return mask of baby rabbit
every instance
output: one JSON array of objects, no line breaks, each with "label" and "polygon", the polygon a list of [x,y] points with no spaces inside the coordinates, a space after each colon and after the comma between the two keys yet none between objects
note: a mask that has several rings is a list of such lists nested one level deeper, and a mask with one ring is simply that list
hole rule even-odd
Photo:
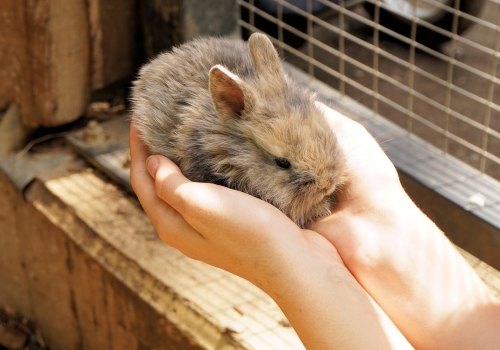
[{"label": "baby rabbit", "polygon": [[315,105],[315,94],[292,81],[285,75],[277,52],[269,39],[264,34],[254,33],[247,42],[218,38],[200,38],[162,54],[141,69],[139,77],[134,83],[132,97],[133,111],[140,135],[152,154],[160,154],[169,158],[178,165],[185,176],[193,181],[214,183],[245,192],[270,203],[278,208],[302,228],[331,213],[335,198],[345,179],[343,154],[321,110]]}]

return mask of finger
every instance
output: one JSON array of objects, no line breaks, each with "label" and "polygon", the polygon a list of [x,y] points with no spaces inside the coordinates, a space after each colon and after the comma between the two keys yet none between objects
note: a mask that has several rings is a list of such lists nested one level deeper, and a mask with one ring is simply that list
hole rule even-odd
[{"label": "finger", "polygon": [[367,142],[377,144],[376,141],[363,125],[334,110],[323,104],[319,102],[317,102],[318,107],[322,110],[327,120],[334,131],[340,143],[348,145],[353,143],[353,140],[357,140],[361,139],[363,142]]},{"label": "finger", "polygon": [[133,117],[130,127],[129,139],[130,151],[131,164],[130,169],[130,178],[132,187],[137,194],[138,186],[143,182],[146,177],[149,177],[146,167],[146,160],[149,155],[149,152],[146,146],[142,141],[140,137],[139,132],[136,127],[134,118]]},{"label": "finger", "polygon": [[135,159],[136,161],[141,162],[145,165],[145,161],[149,155],[149,151],[147,149],[146,145],[143,143],[138,130],[136,126],[135,117],[133,117],[130,126],[129,139],[131,154],[131,158]]},{"label": "finger", "polygon": [[200,235],[186,223],[182,216],[169,205],[158,197],[155,192],[154,181],[150,175],[146,167],[146,160],[149,155],[145,146],[140,139],[137,130],[132,121],[130,133],[131,165],[130,171],[131,173],[131,183],[143,208],[155,227],[161,239],[166,243],[180,250],[187,255],[193,255],[193,250],[202,243]]},{"label": "finger", "polygon": [[397,176],[394,166],[373,136],[367,130],[364,126],[358,123],[322,104],[317,104],[323,111],[334,133],[345,156],[349,176],[348,181],[353,182],[359,185],[383,187],[386,184],[394,183]]},{"label": "finger", "polygon": [[154,213],[153,208],[158,207],[169,211],[173,210],[169,206],[165,207],[165,203],[160,203],[162,202],[156,195],[154,189],[154,182],[149,173],[146,167],[146,162],[148,155],[147,149],[140,138],[137,130],[133,121],[132,121],[130,129],[130,147],[131,163],[130,170],[131,184],[141,204],[148,215],[152,220],[154,225],[156,222],[156,215],[149,215]]},{"label": "finger", "polygon": [[235,232],[245,232],[245,237],[238,237],[242,239],[250,239],[261,236],[265,232],[275,230],[279,232],[293,228],[297,228],[283,213],[273,206],[245,193],[208,183],[197,183],[189,181],[180,171],[178,167],[166,158],[158,157],[159,164],[156,170],[152,172],[155,178],[155,186],[157,195],[164,200],[180,213],[191,226],[208,238],[214,235],[230,235],[235,238]]}]

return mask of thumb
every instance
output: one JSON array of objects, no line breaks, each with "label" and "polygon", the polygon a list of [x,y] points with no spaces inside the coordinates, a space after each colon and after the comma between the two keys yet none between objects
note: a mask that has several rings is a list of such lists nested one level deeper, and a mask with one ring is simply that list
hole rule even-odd
[{"label": "thumb", "polygon": [[157,168],[159,164],[159,161],[158,156],[149,156],[146,161],[146,163],[147,169],[150,175],[154,180],[155,177]]},{"label": "thumb", "polygon": [[270,204],[262,201],[245,193],[210,183],[200,183],[192,182],[184,176],[176,165],[166,157],[156,155],[150,157],[147,161],[147,167],[150,174],[154,179],[156,195],[177,211],[196,231],[206,233],[250,231],[261,230],[265,227],[267,232],[270,226],[282,232],[283,226],[288,229],[288,225],[297,228],[283,213]]},{"label": "thumb", "polygon": [[191,184],[193,183],[184,176],[178,166],[169,159],[160,155],[149,156],[147,160],[147,168],[150,175],[154,180],[156,195],[170,205],[176,210],[182,212],[184,208],[184,199],[179,190],[182,186]]}]

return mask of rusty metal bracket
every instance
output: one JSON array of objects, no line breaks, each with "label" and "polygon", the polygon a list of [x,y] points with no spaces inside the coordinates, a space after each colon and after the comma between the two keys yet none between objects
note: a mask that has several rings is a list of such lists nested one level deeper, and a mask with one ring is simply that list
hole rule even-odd
[{"label": "rusty metal bracket", "polygon": [[129,169],[130,159],[128,139],[130,120],[127,116],[120,116],[105,122],[99,123],[95,121],[91,121],[86,128],[80,130],[66,137],[67,142],[73,147],[75,151],[91,164],[104,174],[119,184],[132,193],[133,191],[130,182],[130,174]]},{"label": "rusty metal bracket", "polygon": [[63,148],[53,149],[46,151],[21,153],[0,158],[0,169],[21,195],[25,190],[35,178],[44,179],[50,178],[66,172],[73,166],[80,166],[76,158],[80,156],[97,169],[130,192],[133,193],[130,183],[129,168],[129,148],[128,144],[129,118],[123,115],[102,123],[92,121],[84,128],[66,135],[65,139],[75,152],[69,151]]},{"label": "rusty metal bracket", "polygon": [[43,178],[55,173],[61,172],[66,170],[68,164],[74,160],[74,156],[67,152],[51,152],[47,153],[43,153],[27,154],[21,157],[13,155],[0,160],[0,169],[6,176],[20,194],[23,194],[28,185],[36,178]]}]

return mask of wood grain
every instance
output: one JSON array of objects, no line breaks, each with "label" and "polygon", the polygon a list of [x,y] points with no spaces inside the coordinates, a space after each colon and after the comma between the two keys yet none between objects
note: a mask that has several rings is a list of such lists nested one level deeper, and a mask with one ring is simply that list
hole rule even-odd
[{"label": "wood grain", "polygon": [[2,49],[0,56],[0,110],[15,100],[20,106],[24,124],[31,127],[60,125],[74,120],[79,117],[84,110],[90,96],[89,83],[89,56],[90,50],[86,0],[3,0],[0,22],[0,45]]}]

